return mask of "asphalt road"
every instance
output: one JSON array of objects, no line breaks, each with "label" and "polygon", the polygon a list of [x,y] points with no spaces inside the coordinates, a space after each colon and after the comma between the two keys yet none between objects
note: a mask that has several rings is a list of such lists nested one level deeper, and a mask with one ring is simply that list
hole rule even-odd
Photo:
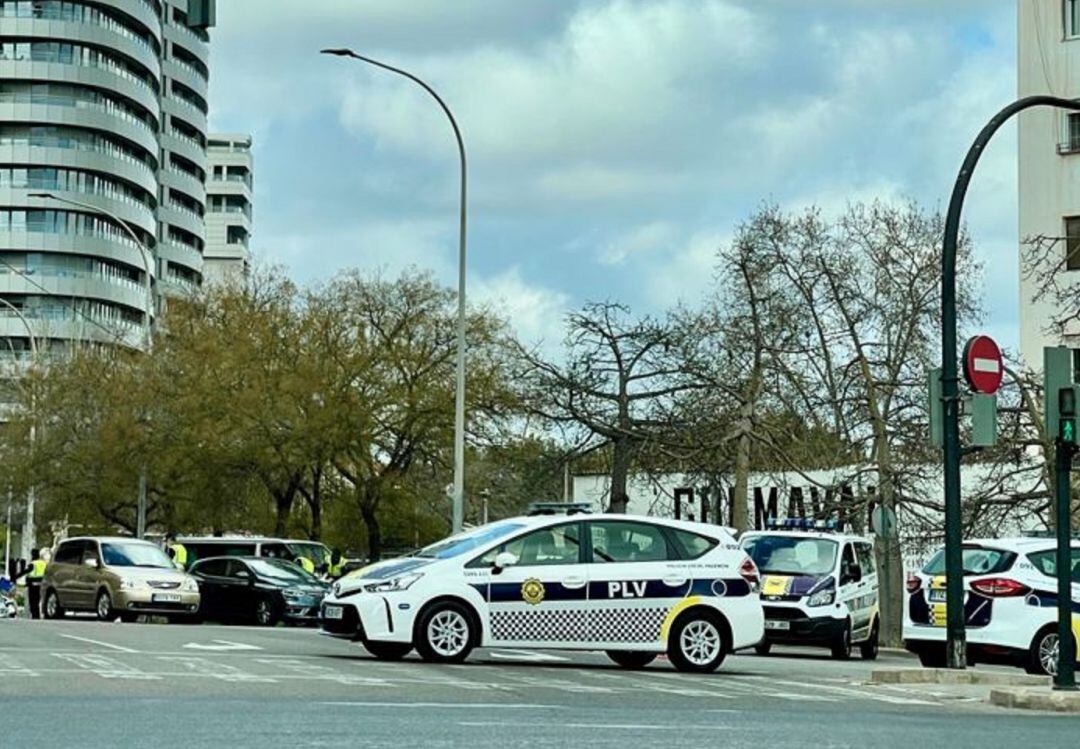
[{"label": "asphalt road", "polygon": [[0,747],[325,747],[561,747],[692,746],[700,741],[730,747],[909,747],[951,743],[956,747],[1072,746],[1080,732],[1080,719],[1008,712],[983,704],[979,688],[873,686],[865,683],[871,668],[915,665],[903,654],[885,653],[877,663],[832,661],[824,651],[778,649],[773,657],[733,656],[713,676],[679,674],[661,660],[641,673],[616,669],[602,654],[481,650],[462,666],[435,666],[412,658],[393,664],[374,660],[358,645],[326,638],[309,629],[99,623],[92,621],[37,622],[0,620]]}]

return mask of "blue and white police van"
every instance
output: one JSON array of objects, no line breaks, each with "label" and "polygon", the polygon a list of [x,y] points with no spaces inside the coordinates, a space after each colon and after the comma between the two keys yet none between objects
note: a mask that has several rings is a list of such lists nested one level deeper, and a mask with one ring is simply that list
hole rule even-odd
[{"label": "blue and white police van", "polygon": [[[973,662],[1003,663],[1024,667],[1029,673],[1055,675],[1058,657],[1056,541],[1052,537],[1025,537],[965,541],[962,548],[965,621],[968,659]],[[908,577],[903,633],[905,647],[917,655],[925,667],[945,666],[946,619],[947,601],[944,552],[941,548],[921,570]],[[1071,546],[1071,602],[1074,639],[1080,640],[1080,540],[1073,540]]]},{"label": "blue and white police van", "polygon": [[828,647],[836,659],[850,659],[854,645],[858,647],[863,659],[877,659],[879,647],[880,615],[878,581],[872,538],[837,532],[835,522],[795,519],[769,523],[767,530],[748,532],[741,537],[740,544],[756,564],[762,577],[761,596],[765,621],[765,637],[756,647],[758,654],[765,655],[777,644]]},{"label": "blue and white police van", "polygon": [[477,646],[604,650],[615,663],[627,668],[642,668],[664,652],[676,669],[711,673],[730,652],[758,644],[764,632],[756,566],[725,528],[703,524],[623,515],[582,513],[526,516],[491,523],[445,539],[404,558],[384,561],[351,573],[337,582],[322,605],[321,618],[324,633],[361,642],[377,659],[401,659],[415,648],[423,659],[435,662],[462,662]]}]

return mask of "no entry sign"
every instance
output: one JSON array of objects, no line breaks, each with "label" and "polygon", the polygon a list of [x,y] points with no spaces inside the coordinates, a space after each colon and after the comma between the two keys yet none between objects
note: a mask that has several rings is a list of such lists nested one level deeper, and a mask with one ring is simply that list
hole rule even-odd
[{"label": "no entry sign", "polygon": [[1000,349],[993,339],[987,336],[975,336],[968,341],[965,347],[963,359],[963,370],[966,381],[974,392],[990,395],[996,393],[1000,386],[1004,375],[1004,364]]}]

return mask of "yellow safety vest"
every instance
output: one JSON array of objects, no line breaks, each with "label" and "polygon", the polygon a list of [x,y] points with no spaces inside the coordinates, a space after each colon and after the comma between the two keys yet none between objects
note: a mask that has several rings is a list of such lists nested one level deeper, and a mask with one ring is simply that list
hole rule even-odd
[{"label": "yellow safety vest", "polygon": [[329,566],[328,573],[331,578],[339,578],[342,574],[344,569],[345,563],[344,559],[337,564],[332,564]]},{"label": "yellow safety vest", "polygon": [[173,552],[173,561],[182,568],[186,568],[187,560],[187,551],[184,545],[178,543],[170,545],[169,549]]},{"label": "yellow safety vest", "polygon": [[304,556],[300,556],[295,559],[296,564],[300,566],[307,572],[310,574],[315,574],[315,566],[312,560]]},{"label": "yellow safety vest", "polygon": [[32,560],[31,567],[31,571],[27,576],[28,578],[39,579],[43,578],[46,572],[47,562],[42,559]]}]

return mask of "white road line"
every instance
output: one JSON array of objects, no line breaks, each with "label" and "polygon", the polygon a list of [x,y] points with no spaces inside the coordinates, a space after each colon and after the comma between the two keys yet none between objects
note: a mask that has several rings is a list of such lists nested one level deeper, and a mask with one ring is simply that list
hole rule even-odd
[{"label": "white road line", "polygon": [[233,682],[277,683],[276,679],[268,676],[263,676],[247,673],[234,666],[221,663],[215,663],[203,657],[193,656],[159,656],[158,659],[167,663],[175,663],[191,672],[195,675],[204,676],[224,681]]},{"label": "white road line", "polygon": [[597,730],[662,731],[731,731],[732,727],[716,725],[683,725],[627,724],[593,723],[545,723],[535,722],[531,723],[488,721],[459,721],[457,725],[465,727],[514,727],[561,728]]},{"label": "white road line", "polygon": [[71,663],[84,670],[106,679],[159,680],[163,677],[155,674],[146,673],[108,657],[93,654],[75,655],[65,655],[57,654],[56,657]]},{"label": "white road line", "polygon": [[99,646],[121,652],[130,653],[139,653],[140,651],[122,646],[78,636],[63,634],[58,635],[65,638]]},{"label": "white road line", "polygon": [[181,646],[186,649],[221,652],[219,651],[260,651],[264,649],[253,645],[225,640],[215,639],[208,644],[192,642]]},{"label": "white road line", "polygon": [[389,702],[333,701],[323,701],[315,704],[330,706],[365,707],[378,708],[400,708],[405,709],[422,708],[445,709],[474,709],[533,710],[564,709],[565,706],[546,704],[506,703],[447,703],[425,702],[403,702],[399,703]]},{"label": "white road line", "polygon": [[488,652],[487,656],[494,659],[501,660],[513,660],[525,662],[569,662],[571,659],[564,657],[556,656],[544,653],[519,650],[511,650],[503,649]]},{"label": "white road line", "polygon": [[781,680],[765,677],[746,677],[765,681],[772,684],[798,688],[804,690],[808,688],[845,696],[884,702],[891,704],[910,705],[939,706],[940,703],[917,699],[896,697],[890,695],[864,690],[820,684],[812,684]]}]

